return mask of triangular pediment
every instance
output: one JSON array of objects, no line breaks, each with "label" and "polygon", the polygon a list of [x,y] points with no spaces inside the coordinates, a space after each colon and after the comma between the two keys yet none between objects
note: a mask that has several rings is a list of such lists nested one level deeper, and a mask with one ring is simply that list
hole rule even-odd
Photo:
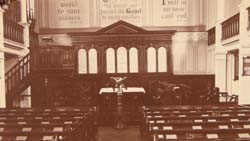
[{"label": "triangular pediment", "polygon": [[147,30],[145,30],[141,28],[131,24],[127,22],[120,20],[122,21],[119,21],[115,23],[103,28],[96,32],[103,34],[129,34],[145,32]]}]

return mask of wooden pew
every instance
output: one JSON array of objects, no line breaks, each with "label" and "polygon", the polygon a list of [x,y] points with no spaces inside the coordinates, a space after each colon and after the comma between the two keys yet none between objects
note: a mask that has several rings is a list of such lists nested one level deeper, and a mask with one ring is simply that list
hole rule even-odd
[{"label": "wooden pew", "polygon": [[229,140],[250,140],[250,107],[245,105],[240,106],[232,106],[228,107],[222,106],[194,106],[182,107],[178,106],[164,107],[144,107],[141,109],[142,113],[141,133],[143,140],[148,141],[162,141],[173,140],[177,141],[182,140],[195,140],[199,141],[212,140],[224,141]]},{"label": "wooden pew", "polygon": [[194,110],[203,111],[211,110],[215,111],[228,110],[250,110],[250,105],[243,105],[229,106],[225,106],[217,105],[219,106],[208,105],[204,106],[198,105],[196,106],[153,106],[145,107],[145,106],[141,108],[142,112],[155,111],[181,111],[179,112],[186,111],[190,111]]},{"label": "wooden pew", "polygon": [[152,118],[145,120],[147,121],[146,124],[142,125],[141,128],[141,135],[144,136],[154,129],[154,126],[156,126],[160,125],[160,127],[158,128],[163,127],[173,129],[179,129],[179,128],[183,129],[188,128],[188,129],[192,129],[196,127],[196,125],[201,127],[201,129],[205,128],[206,127],[213,127],[214,130],[217,129],[225,127],[225,124],[229,128],[237,127],[238,128],[249,128],[250,124],[249,117],[248,118],[233,116],[235,117],[226,117],[228,118],[220,117],[213,117],[215,118],[207,117],[187,118],[188,119],[182,118],[177,119],[175,118],[170,118],[172,119],[166,118]]},{"label": "wooden pew", "polygon": [[73,141],[71,140],[78,141],[84,141],[95,140],[97,131],[95,123],[95,112],[92,108],[86,107],[76,108],[64,107],[62,108],[49,108],[39,109],[35,108],[17,109],[0,109],[0,140],[28,140],[37,141],[45,139],[46,140],[58,140]]},{"label": "wooden pew", "polygon": [[188,122],[179,122],[165,123],[161,121],[158,121],[154,123],[150,122],[148,130],[147,129],[145,135],[149,135],[149,137],[153,135],[151,134],[157,133],[158,130],[162,130],[167,132],[170,131],[175,131],[177,132],[182,131],[186,131],[191,132],[188,130],[199,130],[201,131],[206,130],[204,131],[213,130],[218,130],[216,131],[231,129],[237,129],[248,130],[250,129],[250,125],[249,121],[230,122],[226,121],[222,121],[216,122],[217,121],[211,122],[202,122],[198,123]]},{"label": "wooden pew", "polygon": [[176,111],[172,112],[164,112],[166,111],[160,112],[148,112],[145,114],[143,115],[148,116],[164,116],[177,117],[181,117],[198,116],[202,116],[200,117],[207,116],[246,116],[250,115],[250,110],[248,111],[241,111],[243,110],[235,111],[230,111],[226,110],[224,111],[207,111],[203,112],[199,111],[180,112]]},{"label": "wooden pew", "polygon": [[249,133],[250,131],[250,129],[245,129],[239,128],[241,129],[221,129],[217,130],[211,129],[193,130],[191,129],[173,130],[164,130],[160,129],[152,131],[148,138],[149,139],[152,141],[154,141],[158,139],[172,140],[178,141],[181,140],[192,140],[194,139],[199,140],[197,139],[204,141],[202,140],[209,139],[227,139],[229,140],[239,138],[239,139],[243,138],[246,139],[246,138],[250,139]]}]

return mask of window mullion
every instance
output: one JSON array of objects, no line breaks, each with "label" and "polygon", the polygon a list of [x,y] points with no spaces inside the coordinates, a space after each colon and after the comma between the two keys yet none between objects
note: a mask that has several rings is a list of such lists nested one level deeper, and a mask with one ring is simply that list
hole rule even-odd
[{"label": "window mullion", "polygon": [[159,59],[158,54],[159,48],[156,48],[156,72],[160,71],[159,70]]},{"label": "window mullion", "polygon": [[115,69],[115,73],[116,73],[118,72],[118,68],[117,61],[118,60],[117,53],[118,50],[115,50],[114,54],[115,52],[115,67],[114,65]]}]

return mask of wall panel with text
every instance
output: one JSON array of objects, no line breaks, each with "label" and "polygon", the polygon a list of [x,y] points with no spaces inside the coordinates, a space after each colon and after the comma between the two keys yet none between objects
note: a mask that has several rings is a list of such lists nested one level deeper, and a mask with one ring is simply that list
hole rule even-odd
[{"label": "wall panel with text", "polygon": [[38,2],[39,8],[38,6],[39,26],[41,28],[53,29],[70,28],[79,28],[100,27],[104,27],[113,23],[120,20],[124,20],[137,26],[195,26],[204,25],[204,17],[203,13],[204,9],[199,7],[204,4],[203,0],[42,0]]}]

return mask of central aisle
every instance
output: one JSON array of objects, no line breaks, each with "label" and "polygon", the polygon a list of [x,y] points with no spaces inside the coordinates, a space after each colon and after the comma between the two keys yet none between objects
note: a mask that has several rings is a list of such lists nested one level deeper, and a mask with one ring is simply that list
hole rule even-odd
[{"label": "central aisle", "polygon": [[114,129],[111,127],[99,127],[98,130],[98,141],[140,141],[140,133],[139,126],[129,126],[128,128],[119,130]]}]

